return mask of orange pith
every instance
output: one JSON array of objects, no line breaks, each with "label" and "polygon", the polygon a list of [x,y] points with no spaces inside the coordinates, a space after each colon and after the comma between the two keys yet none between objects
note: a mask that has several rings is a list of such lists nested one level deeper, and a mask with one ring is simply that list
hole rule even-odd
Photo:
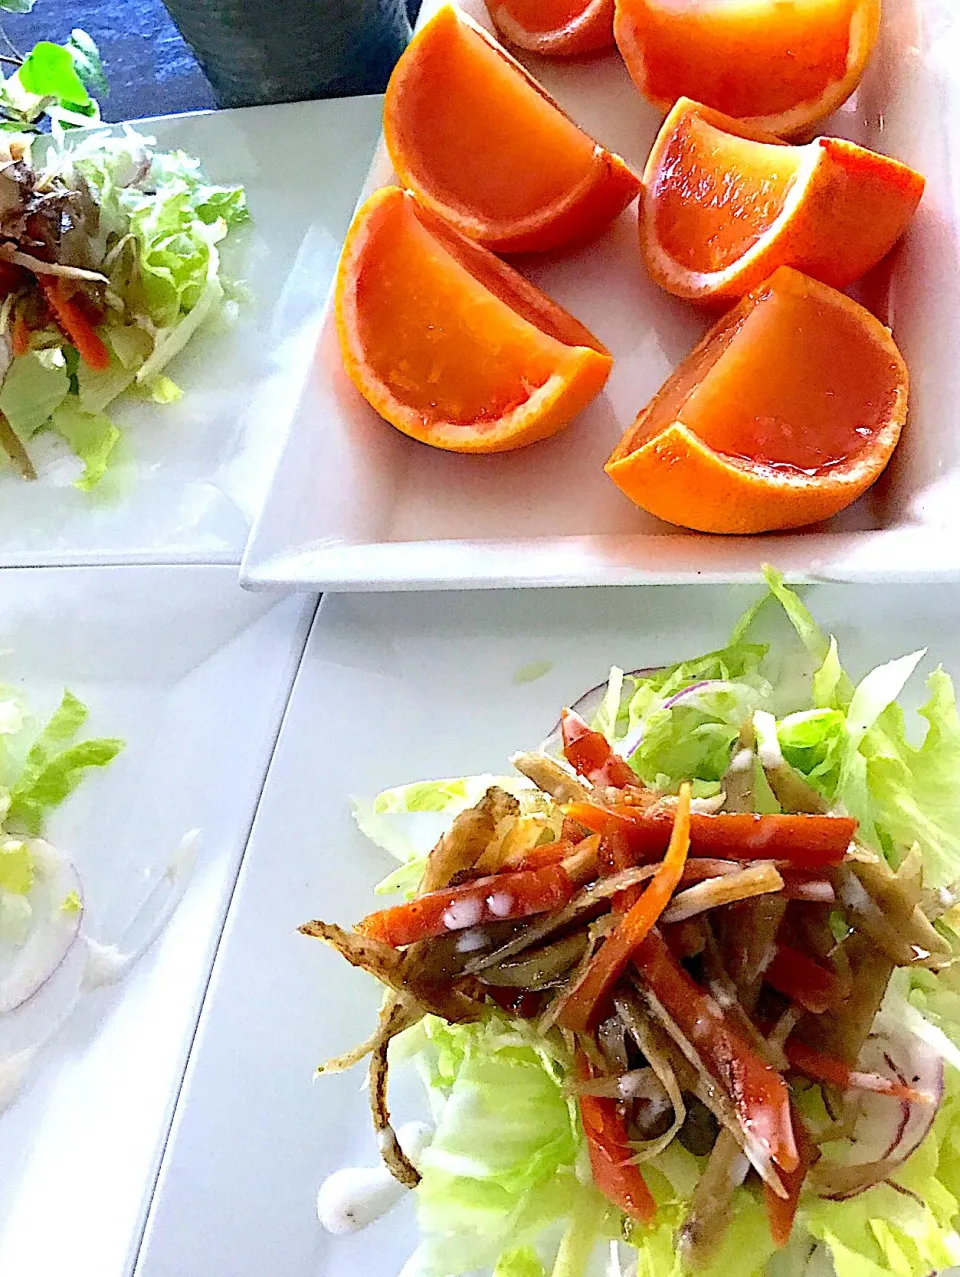
[{"label": "orange pith", "polygon": [[908,370],[888,331],[870,313],[842,294],[789,268],[783,268],[724,317],[685,360],[625,434],[607,463],[607,473],[635,503],[666,521],[707,532],[752,533],[801,526],[830,517],[861,495],[880,474],[896,445],[907,413]]},{"label": "orange pith", "polygon": [[789,146],[769,135],[689,100],[681,98],[664,123],[645,168],[640,217],[641,248],[652,277],[670,292],[695,300],[720,301],[739,298],[769,276],[779,265],[790,265],[838,288],[844,288],[879,262],[905,230],[923,194],[924,178],[907,166],[842,139],[820,138],[804,147]]},{"label": "orange pith", "polygon": [[835,110],[856,88],[879,32],[880,0],[709,0],[691,5],[683,0],[617,0],[615,24],[616,42],[639,89],[652,102],[667,111],[679,97],[686,96],[784,137],[799,134]]},{"label": "orange pith", "polygon": [[513,45],[549,56],[563,57],[584,54],[611,47],[614,43],[613,34],[614,0],[492,0],[489,9],[491,18],[501,35]]},{"label": "orange pith", "polygon": [[606,151],[574,124],[513,59],[467,17],[446,5],[416,35],[399,61],[388,85],[384,109],[384,136],[390,157],[401,183],[470,238],[500,252],[542,251],[589,239],[600,232],[638,194],[639,180],[618,157]]},{"label": "orange pith", "polygon": [[391,424],[420,441],[452,451],[491,452],[512,449],[556,433],[602,389],[612,362],[602,345],[577,321],[506,265],[421,209],[411,195],[391,186],[376,192],[358,212],[348,234],[338,272],[335,295],[338,330],[345,369],[365,398]]}]

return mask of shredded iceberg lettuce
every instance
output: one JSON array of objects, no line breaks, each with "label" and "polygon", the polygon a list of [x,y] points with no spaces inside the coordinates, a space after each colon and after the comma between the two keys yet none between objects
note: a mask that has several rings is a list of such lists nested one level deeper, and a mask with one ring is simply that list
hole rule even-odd
[{"label": "shredded iceberg lettuce", "polygon": [[28,895],[34,884],[34,871],[33,858],[27,845],[23,840],[9,839],[0,846],[0,890],[22,896]]},{"label": "shredded iceberg lettuce", "polygon": [[8,803],[4,825],[11,830],[22,830],[32,835],[39,835],[48,814],[72,792],[91,768],[103,767],[113,760],[124,746],[122,740],[111,738],[76,739],[88,716],[87,708],[70,691],[65,691],[59,707],[29,746],[25,755],[5,778],[3,793]]},{"label": "shredded iceberg lettuce", "polygon": [[[641,678],[615,669],[594,723],[649,786],[674,793],[683,780],[693,780],[700,795],[718,792],[749,723],[758,810],[780,810],[764,769],[791,767],[832,809],[857,816],[860,836],[896,866],[916,843],[922,851],[926,885],[947,889],[960,884],[960,723],[952,680],[939,668],[927,675],[928,699],[911,723],[897,699],[926,656],[922,651],[881,665],[856,684],[844,671],[837,642],[823,633],[798,595],[771,569],[765,570],[769,591],[739,620],[728,647]],[[502,1277],[583,1277],[598,1244],[627,1237],[639,1277],[681,1277],[675,1234],[685,1215],[704,1163],[674,1141],[643,1169],[659,1208],[654,1226],[628,1225],[592,1188],[577,1111],[565,1089],[572,1065],[562,1040],[491,1011],[481,1024],[449,1025],[430,1016],[397,1041],[421,1068],[437,1123],[437,1139],[424,1157],[418,1208],[423,1240],[403,1277],[446,1277],[485,1268]],[[897,1173],[897,1189],[883,1183],[844,1203],[804,1197],[791,1246],[775,1255],[761,1195],[749,1186],[738,1191],[729,1228],[706,1277],[808,1277],[833,1271],[837,1277],[925,1277],[960,1261],[960,963],[937,974],[926,970],[896,972],[884,1010],[935,1044],[948,1067],[945,1099],[929,1137]],[[402,786],[354,808],[361,829],[402,863],[380,887],[415,892],[427,852],[456,813],[471,806],[493,782],[521,793],[527,783],[482,776]],[[801,641],[798,653],[750,640],[757,623],[777,603]],[[937,924],[960,958],[960,906]],[[775,672],[786,667],[803,677],[784,679]]]},{"label": "shredded iceberg lettuce", "polygon": [[[84,364],[70,340],[51,319],[37,319],[24,303],[23,314],[29,314],[29,350],[15,354],[0,385],[0,409],[24,445],[40,430],[61,436],[85,465],[76,487],[93,489],[117,460],[118,428],[103,413],[120,394],[131,388],[160,405],[180,398],[179,388],[163,373],[169,363],[234,294],[222,277],[219,245],[231,230],[249,219],[243,187],[214,185],[206,178],[199,161],[182,153],[155,152],[154,141],[127,127],[118,135],[95,131],[80,139],[69,134],[46,152],[38,181],[55,183],[95,209],[95,214],[73,219],[70,259],[107,277],[103,313],[94,322],[110,356],[110,366],[96,371]],[[6,306],[0,326],[8,337],[15,309]]]},{"label": "shredded iceberg lettuce", "polygon": [[[49,876],[52,849],[39,838],[49,815],[79,784],[89,769],[106,765],[121,751],[124,742],[110,738],[77,739],[89,716],[85,704],[66,690],[57,709],[39,731],[28,715],[21,697],[14,689],[0,688],[0,947],[18,949],[28,941],[35,926],[35,891]],[[58,907],[68,914],[82,911],[83,903],[76,890],[70,890]]]},{"label": "shredded iceberg lettuce", "polygon": [[437,1123],[434,1139],[422,1158],[417,1212],[423,1240],[405,1272],[408,1277],[449,1277],[496,1265],[503,1253],[531,1246],[549,1225],[567,1226],[573,1219],[576,1202],[582,1194],[592,1199],[604,1218],[607,1210],[591,1185],[577,1174],[582,1139],[575,1105],[561,1088],[571,1066],[561,1039],[544,1038],[492,1011],[479,1025],[451,1025],[431,1016],[407,1033],[403,1052],[413,1051],[425,1080]]}]

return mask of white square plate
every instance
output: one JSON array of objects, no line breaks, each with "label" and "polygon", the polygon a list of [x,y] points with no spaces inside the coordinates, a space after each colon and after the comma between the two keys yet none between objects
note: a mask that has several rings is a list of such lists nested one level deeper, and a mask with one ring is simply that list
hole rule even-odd
[{"label": "white square plate", "polygon": [[[824,127],[915,165],[928,176],[928,191],[879,299],[912,370],[912,417],[891,472],[865,499],[830,523],[796,535],[757,539],[683,534],[636,509],[607,479],[602,466],[620,435],[700,335],[708,322],[694,308],[664,293],[648,278],[639,259],[635,207],[631,207],[602,238],[578,252],[522,260],[522,271],[601,337],[617,361],[605,391],[568,430],[528,449],[484,458],[443,453],[412,441],[385,424],[361,398],[342,371],[332,316],[328,312],[315,359],[275,480],[243,560],[242,579],[247,586],[296,585],[342,590],[601,584],[755,577],[760,561],[773,556],[794,578],[933,579],[960,577],[960,422],[953,385],[960,356],[960,226],[953,160],[960,132],[960,20],[954,0],[885,0],[881,39],[858,95]],[[529,58],[528,66],[575,120],[641,172],[661,118],[635,91],[620,59],[613,54],[571,64]],[[392,180],[382,143],[367,183],[367,191]],[[464,7],[484,21],[480,0],[464,0]],[[426,0],[425,16],[440,2]]]},{"label": "white square plate", "polygon": [[38,717],[49,713],[67,685],[89,705],[89,733],[122,736],[127,748],[105,771],[92,773],[50,822],[49,838],[73,856],[85,890],[84,932],[102,942],[117,942],[189,829],[201,830],[198,860],[179,908],[161,938],[120,985],[88,994],[64,1028],[35,1059],[18,1098],[0,1117],[0,1272],[5,1277],[122,1277],[130,1271],[231,891],[313,610],[312,599],[271,600],[244,595],[228,567],[128,567],[0,572],[0,678],[22,684]]},{"label": "white square plate", "polygon": [[357,98],[177,116],[135,122],[138,130],[155,138],[160,149],[181,149],[201,159],[212,180],[245,185],[253,222],[233,233],[224,247],[224,271],[245,281],[249,294],[230,330],[205,329],[168,370],[185,391],[180,403],[161,407],[126,396],[110,410],[123,428],[132,471],[115,501],[74,489],[73,475],[54,465],[35,483],[24,483],[7,466],[0,475],[0,566],[136,562],[238,562],[301,392],[316,338],[323,301],[379,125],[379,98]]},{"label": "white square plate", "polygon": [[[135,1277],[186,1277],[207,1272],[222,1277],[396,1277],[415,1244],[410,1204],[354,1237],[329,1238],[316,1222],[315,1195],[324,1176],[340,1165],[375,1165],[377,1156],[363,1085],[365,1070],[314,1080],[316,1065],[369,1036],[379,1003],[376,986],[324,946],[295,933],[298,923],[317,917],[350,925],[373,907],[372,887],[395,862],[362,839],[350,816],[348,794],[371,796],[385,786],[421,779],[507,769],[509,754],[538,743],[555,723],[559,707],[604,678],[613,662],[627,668],[662,664],[718,647],[757,588],[738,586],[403,596],[330,595],[323,601],[299,672],[227,921],[151,1211]],[[836,633],[846,662],[855,677],[879,661],[932,644],[925,670],[938,661],[960,673],[960,590],[822,586],[811,589],[808,600],[824,627]],[[396,1077],[390,1105],[399,1121],[428,1115],[419,1084]],[[517,682],[519,672],[534,661],[550,665],[536,682]]]}]

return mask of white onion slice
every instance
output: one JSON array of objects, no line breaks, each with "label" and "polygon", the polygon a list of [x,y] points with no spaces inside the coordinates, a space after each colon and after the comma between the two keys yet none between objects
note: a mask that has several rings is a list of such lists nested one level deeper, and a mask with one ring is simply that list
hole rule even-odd
[{"label": "white onion slice", "polygon": [[891,1077],[934,1097],[934,1103],[913,1103],[867,1093],[859,1096],[859,1112],[847,1156],[844,1160],[822,1159],[812,1171],[812,1182],[819,1194],[832,1200],[842,1200],[852,1197],[889,1178],[920,1146],[932,1128],[944,1095],[944,1066],[942,1057],[926,1041],[899,1026],[880,1021],[879,1030],[868,1038],[857,1068]]},{"label": "white onion slice", "polygon": [[31,845],[37,864],[37,880],[29,898],[34,912],[34,922],[26,941],[19,946],[0,945],[0,1016],[16,1010],[40,991],[60,968],[79,936],[83,916],[82,909],[65,911],[62,907],[63,901],[73,892],[82,900],[82,886],[71,858],[46,843],[36,840]]}]

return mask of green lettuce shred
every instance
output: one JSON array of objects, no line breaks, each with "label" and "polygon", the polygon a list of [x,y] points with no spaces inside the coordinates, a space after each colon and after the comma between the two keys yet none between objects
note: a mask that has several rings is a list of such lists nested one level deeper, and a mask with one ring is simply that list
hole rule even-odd
[{"label": "green lettuce shred", "polygon": [[81,741],[75,739],[89,716],[86,707],[70,691],[65,691],[58,708],[30,746],[18,775],[8,787],[9,801],[6,823],[11,829],[21,829],[32,835],[39,835],[49,812],[61,804],[78,785],[88,770],[105,766],[114,759],[124,746],[122,740],[110,738],[93,738]]},{"label": "green lettuce shred", "polygon": [[[62,437],[85,466],[74,486],[87,491],[99,485],[116,455],[119,428],[103,413],[128,388],[159,405],[177,401],[182,392],[164,369],[236,293],[222,278],[219,245],[232,230],[250,219],[243,187],[211,184],[198,161],[182,153],[155,152],[152,141],[127,126],[121,134],[92,133],[78,141],[73,135],[47,150],[41,175],[54,174],[70,187],[90,192],[99,208],[94,230],[87,224],[73,233],[86,235],[85,256],[107,275],[107,311],[98,331],[112,356],[110,367],[96,372],[83,364],[73,346],[53,323],[32,336],[33,349],[13,359],[0,386],[0,409],[25,444],[39,431],[50,431]],[[66,50],[50,45],[68,59]]]}]

